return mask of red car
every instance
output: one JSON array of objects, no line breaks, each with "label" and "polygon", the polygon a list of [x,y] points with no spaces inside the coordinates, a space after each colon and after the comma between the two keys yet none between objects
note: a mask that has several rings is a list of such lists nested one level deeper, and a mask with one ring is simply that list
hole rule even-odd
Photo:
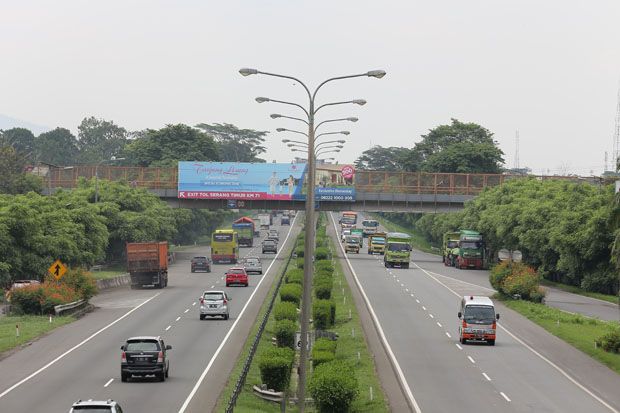
[{"label": "red car", "polygon": [[245,268],[241,267],[233,267],[226,271],[225,277],[225,281],[227,287],[233,284],[240,284],[247,287],[248,285],[248,276]]}]

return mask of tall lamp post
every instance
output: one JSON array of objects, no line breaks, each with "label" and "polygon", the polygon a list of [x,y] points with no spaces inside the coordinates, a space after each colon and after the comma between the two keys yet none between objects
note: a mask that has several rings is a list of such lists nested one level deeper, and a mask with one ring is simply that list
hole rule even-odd
[{"label": "tall lamp post", "polygon": [[98,203],[99,194],[98,189],[98,169],[101,164],[108,162],[113,162],[125,160],[125,158],[118,158],[114,156],[113,156],[109,159],[107,159],[103,160],[96,164],[95,169],[95,198],[94,203]]},{"label": "tall lamp post", "polygon": [[320,124],[315,127],[315,116],[320,109],[326,106],[351,103],[360,105],[364,105],[367,101],[360,99],[347,101],[328,103],[315,107],[317,93],[326,83],[338,80],[360,77],[368,77],[381,78],[385,76],[386,72],[382,70],[375,70],[364,73],[334,77],[321,82],[312,93],[304,82],[293,76],[265,72],[250,68],[242,68],[238,72],[244,76],[259,74],[292,80],[300,84],[306,91],[308,98],[308,107],[292,102],[281,101],[263,97],[255,98],[258,103],[269,102],[281,103],[298,107],[306,114],[307,119],[296,118],[307,124],[308,130],[307,136],[308,140],[308,179],[306,205],[304,269],[302,302],[301,315],[301,341],[298,392],[298,397],[300,412],[304,413],[305,403],[306,372],[308,355],[308,338],[313,266],[315,234],[315,187],[316,175],[315,152],[315,137],[316,129]]}]

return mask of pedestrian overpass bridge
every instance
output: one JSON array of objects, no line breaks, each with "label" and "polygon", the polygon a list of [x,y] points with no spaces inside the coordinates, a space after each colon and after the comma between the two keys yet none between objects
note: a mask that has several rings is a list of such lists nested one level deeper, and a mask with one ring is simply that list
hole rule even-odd
[{"label": "pedestrian overpass bridge", "polygon": [[[461,210],[466,202],[474,198],[486,188],[497,186],[510,179],[522,178],[522,175],[488,174],[466,174],[369,171],[362,170],[355,173],[355,182],[356,200],[352,202],[328,201],[317,201],[316,208],[320,211],[342,211],[346,210],[378,212],[451,212]],[[300,210],[305,209],[305,202],[285,200],[245,200],[232,203],[225,199],[187,199],[177,190],[178,180],[178,168],[91,166],[81,165],[65,167],[49,167],[44,176],[47,181],[44,193],[49,194],[63,188],[68,189],[75,188],[81,179],[94,179],[96,174],[100,180],[121,181],[135,187],[145,188],[167,202],[171,207],[188,208],[223,209],[233,208],[252,209]],[[554,178],[559,177],[539,177],[539,179]]]}]

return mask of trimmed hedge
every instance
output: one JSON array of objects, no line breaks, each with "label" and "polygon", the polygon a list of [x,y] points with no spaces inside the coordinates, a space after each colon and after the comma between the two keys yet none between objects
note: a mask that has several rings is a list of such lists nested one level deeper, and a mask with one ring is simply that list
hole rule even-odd
[{"label": "trimmed hedge", "polygon": [[333,324],[332,320],[331,311],[331,305],[329,300],[322,299],[318,299],[313,302],[312,307],[312,311],[314,326],[317,329],[325,330],[329,326]]},{"label": "trimmed hedge", "polygon": [[293,349],[295,344],[295,333],[297,329],[297,325],[295,321],[293,321],[286,319],[284,319],[276,322],[275,330],[275,334],[277,342],[278,347],[287,347]]},{"label": "trimmed hedge", "polygon": [[295,249],[295,253],[298,258],[303,258],[305,253],[305,249],[303,246],[299,246]]},{"label": "trimmed hedge", "polygon": [[316,284],[314,289],[316,298],[318,299],[322,299],[329,300],[331,297],[332,285],[324,283],[319,283],[321,284]]},{"label": "trimmed hedge", "polygon": [[274,306],[274,317],[276,321],[286,320],[297,321],[299,318],[297,311],[297,307],[294,303],[287,301],[281,301]]},{"label": "trimmed hedge", "polygon": [[356,370],[350,365],[340,361],[333,361],[319,364],[314,371],[309,381],[309,391],[319,409],[320,412],[344,412],[348,411],[352,402],[358,396],[358,383],[355,374],[351,374]]},{"label": "trimmed hedge", "polygon": [[326,260],[331,258],[329,250],[325,247],[317,247],[315,251],[315,259],[318,260]]},{"label": "trimmed hedge", "polygon": [[283,391],[287,389],[289,383],[291,370],[293,363],[295,352],[291,349],[287,347],[274,347],[266,350],[259,358],[259,366],[262,382],[266,385],[268,389],[272,389],[276,391]]},{"label": "trimmed hedge", "polygon": [[302,269],[304,268],[304,259],[306,258],[297,258],[296,260],[296,264],[297,268]]},{"label": "trimmed hedge", "polygon": [[544,297],[544,291],[540,287],[540,276],[536,273],[534,269],[522,263],[503,261],[492,268],[489,276],[489,280],[492,286],[502,294],[509,296],[518,295],[523,299],[541,303]]},{"label": "trimmed hedge", "polygon": [[313,351],[325,351],[335,353],[337,345],[337,341],[326,338],[318,338],[313,345]]},{"label": "trimmed hedge", "polygon": [[281,301],[286,301],[294,303],[295,305],[299,305],[301,298],[302,293],[302,289],[301,285],[297,284],[284,284],[280,289],[280,295]]},{"label": "trimmed hedge", "polygon": [[312,363],[314,368],[315,368],[321,364],[328,362],[334,361],[335,359],[335,354],[331,352],[325,351],[314,351],[313,349],[312,354]]},{"label": "trimmed hedge", "polygon": [[292,269],[287,272],[286,277],[286,283],[292,283],[296,284],[303,285],[303,278],[304,274],[302,269]]},{"label": "trimmed hedge", "polygon": [[316,272],[323,271],[328,273],[333,274],[334,270],[333,264],[332,264],[331,260],[319,260],[315,261],[314,266]]},{"label": "trimmed hedge", "polygon": [[610,332],[604,335],[597,340],[597,344],[602,347],[604,351],[614,353],[620,353],[620,328]]},{"label": "trimmed hedge", "polygon": [[334,300],[329,300],[330,306],[330,321],[331,325],[334,325],[335,324],[336,316],[336,304]]}]

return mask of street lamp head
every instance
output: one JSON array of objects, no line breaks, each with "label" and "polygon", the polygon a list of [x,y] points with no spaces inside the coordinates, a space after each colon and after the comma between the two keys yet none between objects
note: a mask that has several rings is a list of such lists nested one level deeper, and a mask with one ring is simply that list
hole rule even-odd
[{"label": "street lamp head", "polygon": [[341,131],[340,133],[344,135],[350,135],[350,132],[348,131]]},{"label": "street lamp head", "polygon": [[367,72],[367,76],[372,77],[379,78],[379,79],[385,76],[386,74],[387,73],[383,70],[374,70]]},{"label": "street lamp head", "polygon": [[269,102],[270,100],[269,98],[265,97],[258,97],[254,99],[257,101],[256,102],[260,103]]},{"label": "street lamp head", "polygon": [[366,100],[362,99],[356,99],[351,101],[352,103],[357,104],[361,106],[365,105],[367,102]]},{"label": "street lamp head", "polygon": [[291,140],[287,139],[282,139],[281,143],[282,142],[284,143],[291,142]]},{"label": "street lamp head", "polygon": [[337,145],[334,147],[339,148],[341,148],[339,149],[343,148],[343,145]]},{"label": "street lamp head", "polygon": [[352,122],[357,122],[359,119],[356,117],[349,117],[345,119]]},{"label": "street lamp head", "polygon": [[283,116],[279,114],[272,114],[269,116],[273,119],[281,118]]},{"label": "street lamp head", "polygon": [[255,74],[259,73],[257,69],[247,68],[243,68],[239,70],[239,73],[244,76],[246,76]]},{"label": "street lamp head", "polygon": [[287,130],[288,129],[282,128],[277,128],[276,131],[279,132],[283,132]]},{"label": "street lamp head", "polygon": [[344,140],[338,140],[335,142],[342,144],[346,143],[346,141]]},{"label": "street lamp head", "polygon": [[296,146],[296,145],[292,143],[288,143],[287,145],[288,147],[292,147]]}]

